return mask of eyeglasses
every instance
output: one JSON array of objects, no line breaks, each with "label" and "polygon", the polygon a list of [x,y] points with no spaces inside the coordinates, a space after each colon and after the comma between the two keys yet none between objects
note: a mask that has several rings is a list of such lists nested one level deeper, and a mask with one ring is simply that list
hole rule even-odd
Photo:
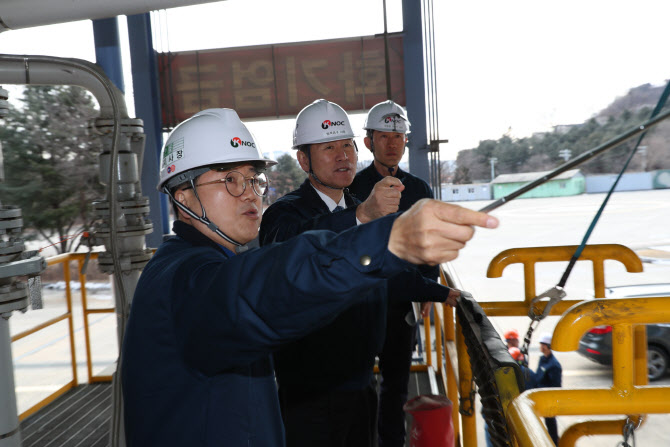
[{"label": "eyeglasses", "polygon": [[246,177],[241,173],[237,171],[230,171],[225,177],[220,179],[197,184],[198,187],[213,184],[224,184],[229,194],[234,197],[239,197],[244,194],[247,184],[250,184],[253,190],[257,196],[262,197],[267,193],[268,183],[267,176],[263,173],[259,173],[251,177]]}]

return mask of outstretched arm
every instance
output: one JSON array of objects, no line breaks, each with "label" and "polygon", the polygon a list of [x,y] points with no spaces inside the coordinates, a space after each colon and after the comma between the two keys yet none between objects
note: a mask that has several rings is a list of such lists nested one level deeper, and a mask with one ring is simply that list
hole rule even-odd
[{"label": "outstretched arm", "polygon": [[389,251],[402,259],[415,264],[422,264],[435,265],[455,259],[458,253],[473,236],[476,226],[487,228],[496,228],[499,222],[496,218],[483,213],[447,203],[429,199],[422,199],[397,218],[393,225],[388,244]]}]

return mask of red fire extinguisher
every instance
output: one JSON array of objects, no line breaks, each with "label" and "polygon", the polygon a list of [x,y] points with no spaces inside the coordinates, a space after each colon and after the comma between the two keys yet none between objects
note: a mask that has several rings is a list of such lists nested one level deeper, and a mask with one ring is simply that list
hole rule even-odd
[{"label": "red fire extinguisher", "polygon": [[410,447],[454,447],[455,443],[452,419],[452,403],[447,397],[438,395],[421,395],[408,401],[404,406],[404,410],[413,416],[413,420],[410,432]]}]

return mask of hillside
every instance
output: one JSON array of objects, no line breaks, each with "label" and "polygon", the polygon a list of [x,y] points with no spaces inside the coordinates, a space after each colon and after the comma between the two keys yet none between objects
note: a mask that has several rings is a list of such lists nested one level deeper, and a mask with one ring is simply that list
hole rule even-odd
[{"label": "hillside", "polygon": [[[491,160],[495,158],[495,175],[552,170],[566,162],[565,155],[574,158],[628,131],[649,118],[665,87],[645,84],[630,89],[626,95],[615,98],[613,102],[584,123],[566,126],[556,126],[552,132],[538,132],[530,137],[515,139],[505,135],[497,140],[481,140],[477,148],[459,152],[453,177],[453,183],[474,183],[491,181]],[[648,132],[628,168],[628,172],[670,169],[670,122],[666,121],[658,125]],[[584,174],[618,173],[633,147],[634,139],[600,155],[579,167]]]}]

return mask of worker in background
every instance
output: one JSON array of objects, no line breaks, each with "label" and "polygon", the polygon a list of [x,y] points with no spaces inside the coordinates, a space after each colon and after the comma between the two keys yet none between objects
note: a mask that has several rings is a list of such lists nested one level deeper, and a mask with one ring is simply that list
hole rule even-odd
[{"label": "worker in background", "polygon": [[517,347],[510,347],[509,346],[508,351],[514,361],[520,365],[524,365],[525,363],[525,358],[523,354],[519,348]]},{"label": "worker in background", "polygon": [[[520,365],[522,374],[524,379],[525,390],[533,387],[533,377],[534,373],[528,368],[528,364],[526,358],[519,348],[519,332],[515,329],[509,329],[503,334],[508,351],[514,361]],[[488,422],[485,419],[485,425],[484,425],[486,445],[488,447],[492,447],[493,443],[490,435]]]},{"label": "worker in background", "polygon": [[[360,292],[357,303],[339,315],[327,326],[279,350],[274,357],[282,415],[286,429],[287,446],[292,447],[335,446],[366,447],[375,445],[377,400],[373,371],[376,356],[382,347],[386,320],[386,283]],[[325,229],[340,232],[397,211],[404,186],[397,178],[388,178],[378,182],[362,203],[346,192],[356,173],[357,149],[347,113],[337,104],[321,99],[307,106],[297,115],[292,147],[297,150],[297,160],[308,177],[301,186],[278,200],[265,211],[260,231],[261,246],[278,241],[285,241],[310,230]],[[432,281],[426,293],[454,305],[459,294]],[[415,269],[407,270],[408,282],[420,277]]]},{"label": "worker in background", "polygon": [[[562,368],[559,362],[553,354],[551,348],[551,341],[552,337],[550,333],[545,333],[540,336],[539,343],[540,350],[543,355],[539,360],[536,372],[531,376],[535,387],[539,388],[550,387],[562,387]],[[559,440],[556,417],[548,417],[544,419],[548,432],[555,444],[558,445]]]},{"label": "worker in background", "polygon": [[509,329],[511,330],[507,330],[504,334],[505,341],[507,345],[508,349],[513,347],[518,348],[519,346],[519,334],[517,330],[515,329]]},{"label": "worker in background", "polygon": [[321,328],[346,309],[360,301],[364,291],[385,284],[388,277],[414,268],[412,264],[439,263],[453,259],[473,234],[473,225],[495,227],[498,220],[485,214],[434,201],[421,203],[406,214],[381,218],[341,234],[325,231],[310,232],[283,243],[245,251],[245,245],[256,237],[261,220],[262,199],[268,188],[264,170],[275,162],[264,157],[247,129],[232,109],[210,109],[198,113],[175,128],[162,148],[159,189],[169,196],[178,216],[172,229],[176,235],[163,243],[144,269],[136,289],[125,334],[120,367],[123,389],[126,436],[128,446],[219,446],[280,447],[285,445],[271,353],[283,345]]},{"label": "worker in background", "polygon": [[[417,328],[414,323],[421,317],[429,316],[431,303],[418,295],[421,291],[411,288],[399,278],[389,280],[389,292],[397,297],[389,297],[386,324],[386,335],[383,347],[379,354],[380,386],[378,412],[378,441],[380,447],[404,447],[406,437],[404,405],[407,401],[411,362],[416,340]],[[401,182],[404,188],[399,203],[398,211],[405,211],[420,199],[433,198],[433,193],[430,187],[424,180],[400,169],[399,164],[404,154],[410,131],[410,123],[403,108],[391,100],[387,100],[372,107],[368,113],[364,126],[366,133],[364,140],[366,147],[371,151],[374,158],[370,165],[357,174],[348,190],[361,201],[369,196],[375,185],[383,179],[396,179]],[[422,266],[420,270],[423,276],[432,280],[437,280],[439,275],[439,266]],[[416,301],[423,301],[420,314],[415,316],[412,304],[407,298],[412,298]],[[396,299],[404,295],[405,300]]]}]

